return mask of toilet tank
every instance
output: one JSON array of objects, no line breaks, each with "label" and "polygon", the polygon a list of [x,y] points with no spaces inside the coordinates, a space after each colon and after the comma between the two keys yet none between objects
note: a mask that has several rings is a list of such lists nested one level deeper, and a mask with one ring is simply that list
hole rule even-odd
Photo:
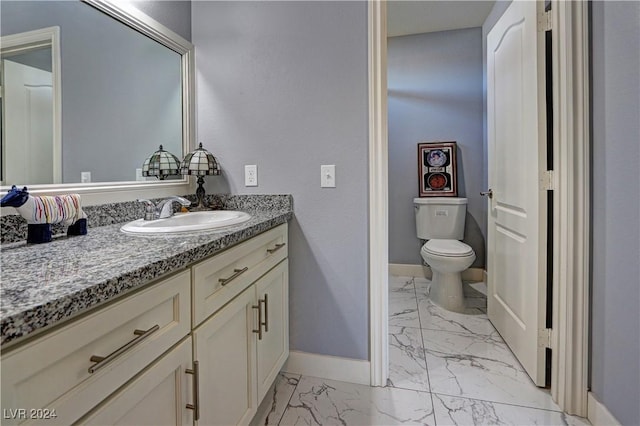
[{"label": "toilet tank", "polygon": [[465,221],[467,202],[467,198],[423,197],[425,198],[414,198],[417,233],[418,238],[423,239],[449,239],[462,240],[464,236]]}]

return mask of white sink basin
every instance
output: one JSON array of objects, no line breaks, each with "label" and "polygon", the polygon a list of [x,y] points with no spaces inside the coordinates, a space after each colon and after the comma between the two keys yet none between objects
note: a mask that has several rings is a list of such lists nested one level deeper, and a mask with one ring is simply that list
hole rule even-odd
[{"label": "white sink basin", "polygon": [[141,219],[130,222],[121,227],[122,232],[134,234],[155,234],[180,233],[207,230],[212,230],[242,223],[247,221],[252,217],[248,213],[238,211],[217,210],[219,211],[209,211],[182,213],[178,213],[171,217],[163,219],[151,220],[147,220]]}]

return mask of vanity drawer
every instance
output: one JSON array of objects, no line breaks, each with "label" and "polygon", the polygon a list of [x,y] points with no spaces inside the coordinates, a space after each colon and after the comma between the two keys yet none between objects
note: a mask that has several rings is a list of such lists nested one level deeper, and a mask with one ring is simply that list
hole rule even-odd
[{"label": "vanity drawer", "polygon": [[192,267],[193,297],[193,328],[222,307],[253,282],[289,255],[287,245],[288,241],[287,224],[283,224],[219,254]]},{"label": "vanity drawer", "polygon": [[[55,414],[56,418],[47,418],[45,424],[71,424],[103,400],[190,332],[190,275],[188,270],[154,284],[146,289],[76,320],[2,356],[2,411],[22,409],[43,409],[42,413]],[[16,424],[24,422],[42,423],[42,419],[31,419],[16,415],[14,419],[3,419],[3,424]],[[96,356],[105,358],[101,363],[99,359],[90,359]]]}]

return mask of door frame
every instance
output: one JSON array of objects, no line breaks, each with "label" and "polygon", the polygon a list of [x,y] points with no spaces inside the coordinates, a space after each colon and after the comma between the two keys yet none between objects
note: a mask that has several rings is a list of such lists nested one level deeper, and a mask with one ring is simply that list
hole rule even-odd
[{"label": "door frame", "polygon": [[[588,366],[590,230],[589,223],[590,188],[589,109],[589,59],[588,6],[586,1],[567,2],[552,0],[552,25],[554,33],[552,52],[553,63],[554,135],[554,238],[553,312],[552,353],[552,397],[564,412],[587,417]],[[372,386],[384,386],[388,377],[388,138],[387,111],[387,10],[385,0],[369,0],[368,5],[369,151],[369,244],[370,382]]]},{"label": "door frame", "polygon": [[553,398],[563,410],[569,413],[587,417],[589,335],[590,225],[590,166],[589,97],[589,16],[587,1],[553,1],[552,12],[552,26],[554,34],[552,45],[553,67],[554,137],[554,168],[555,172],[554,199],[554,266],[553,289],[552,376],[551,394]]},{"label": "door frame", "polygon": [[388,151],[387,82],[387,13],[386,0],[368,0],[368,80],[369,118],[369,292],[370,298],[369,314],[370,336],[370,385],[375,386],[385,386],[388,378],[388,245]]}]

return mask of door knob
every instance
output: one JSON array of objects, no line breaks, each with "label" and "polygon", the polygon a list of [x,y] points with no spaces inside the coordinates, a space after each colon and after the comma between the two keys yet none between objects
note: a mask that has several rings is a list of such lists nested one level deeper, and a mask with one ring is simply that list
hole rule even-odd
[{"label": "door knob", "polygon": [[493,193],[492,189],[490,189],[487,191],[480,192],[480,195],[483,196],[487,196],[491,199],[493,197]]}]

